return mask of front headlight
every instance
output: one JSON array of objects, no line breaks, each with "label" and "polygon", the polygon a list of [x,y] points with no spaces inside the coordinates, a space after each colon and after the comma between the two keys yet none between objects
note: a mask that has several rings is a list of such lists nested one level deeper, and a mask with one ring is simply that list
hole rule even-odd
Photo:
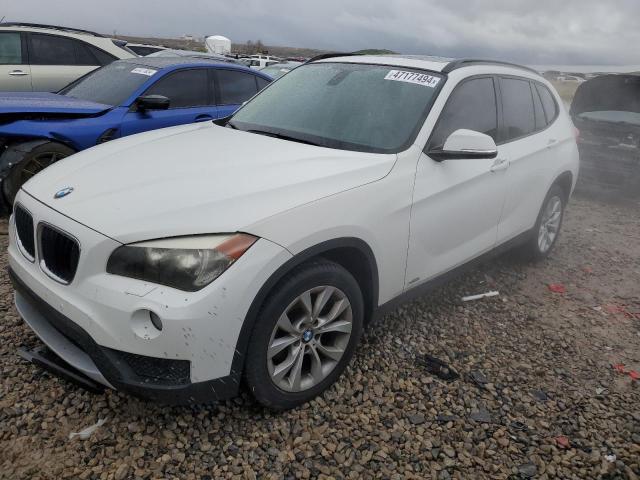
[{"label": "front headlight", "polygon": [[107,272],[109,273],[165,285],[186,291],[197,291],[209,284],[219,276],[254,244],[257,238],[247,234],[232,234],[228,235],[203,235],[156,240],[121,246],[112,253],[107,264]]}]

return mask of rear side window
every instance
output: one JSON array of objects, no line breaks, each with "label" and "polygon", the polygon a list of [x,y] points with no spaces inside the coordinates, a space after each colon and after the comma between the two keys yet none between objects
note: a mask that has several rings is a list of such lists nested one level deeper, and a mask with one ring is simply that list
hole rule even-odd
[{"label": "rear side window", "polygon": [[237,71],[219,69],[217,73],[220,96],[220,105],[231,105],[240,104],[246,101],[257,93],[258,89],[255,75]]},{"label": "rear side window", "polygon": [[8,32],[0,32],[0,64],[3,65],[22,64],[22,45],[20,33]]},{"label": "rear side window", "polygon": [[503,118],[505,129],[505,141],[510,141],[530,134],[535,132],[535,119],[533,99],[529,80],[524,80],[508,78],[501,78],[500,81],[503,105]]},{"label": "rear side window", "polygon": [[552,94],[548,89],[548,88],[540,84],[536,84],[535,87],[539,93],[543,108],[545,113],[546,119],[547,124],[552,122],[556,117],[558,112],[558,108],[555,100]]},{"label": "rear side window", "polygon": [[431,148],[441,148],[450,134],[459,129],[468,129],[489,135],[496,140],[498,131],[496,97],[493,79],[487,77],[472,79],[464,82],[454,90],[447,102],[429,143]]},{"label": "rear side window", "polygon": [[171,73],[161,79],[146,91],[145,95],[163,95],[170,99],[170,109],[203,106],[209,104],[208,76],[206,69],[191,69]]},{"label": "rear side window", "polygon": [[52,35],[37,34],[33,33],[30,36],[31,46],[29,54],[30,63],[36,65],[74,65],[78,64],[76,58],[76,42],[69,38]]}]

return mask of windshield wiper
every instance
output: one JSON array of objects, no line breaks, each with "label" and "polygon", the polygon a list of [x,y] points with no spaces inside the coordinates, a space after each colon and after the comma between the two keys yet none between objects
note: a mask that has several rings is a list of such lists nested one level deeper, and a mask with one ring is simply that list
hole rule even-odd
[{"label": "windshield wiper", "polygon": [[289,135],[267,131],[256,129],[251,129],[246,131],[258,134],[272,137],[284,140],[316,146],[321,146],[320,144]]}]

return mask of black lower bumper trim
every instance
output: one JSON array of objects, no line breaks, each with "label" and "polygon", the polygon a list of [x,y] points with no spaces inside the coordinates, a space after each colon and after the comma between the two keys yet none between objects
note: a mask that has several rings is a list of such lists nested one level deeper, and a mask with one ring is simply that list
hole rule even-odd
[{"label": "black lower bumper trim", "polygon": [[70,365],[45,346],[31,350],[27,350],[22,348],[18,348],[18,353],[22,358],[35,364],[50,372],[75,384],[93,393],[104,393],[105,387],[86,376],[75,369]]},{"label": "black lower bumper trim", "polygon": [[[239,388],[240,373],[204,382],[175,384],[154,384],[138,376],[123,362],[118,359],[117,351],[98,345],[88,333],[71,320],[56,310],[35,294],[10,268],[9,275],[15,289],[62,335],[82,350],[90,357],[106,380],[118,390],[146,399],[172,405],[200,404],[227,399],[237,395]],[[60,368],[50,370],[57,374],[64,374],[72,369],[76,375],[84,375],[74,369],[70,364],[63,372]]]}]

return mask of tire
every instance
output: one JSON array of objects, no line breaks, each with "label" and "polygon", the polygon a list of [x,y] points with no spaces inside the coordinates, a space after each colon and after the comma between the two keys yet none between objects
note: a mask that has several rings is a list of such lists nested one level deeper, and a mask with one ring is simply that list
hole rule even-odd
[{"label": "tire", "polygon": [[[553,185],[547,194],[544,200],[536,221],[531,237],[528,242],[524,245],[523,252],[526,258],[530,260],[537,261],[545,259],[553,249],[560,235],[568,195],[559,185]],[[557,212],[552,214],[553,220],[547,215],[553,212]]]},{"label": "tire", "polygon": [[[362,333],[364,309],[362,293],[354,277],[340,265],[326,260],[318,260],[298,266],[273,289],[260,311],[248,346],[245,367],[245,379],[250,391],[259,403],[274,410],[285,410],[299,406],[314,398],[334,383],[349,364]],[[318,308],[325,300],[324,308]],[[286,313],[290,323],[284,319]]]},{"label": "tire", "polygon": [[[43,170],[50,165],[65,157],[72,155],[76,151],[65,145],[54,142],[50,142],[40,145],[25,153],[20,162],[12,167],[7,176],[2,183],[2,193],[7,203],[12,206],[18,192],[24,183],[36,174]],[[18,145],[10,148],[20,147]]]}]

